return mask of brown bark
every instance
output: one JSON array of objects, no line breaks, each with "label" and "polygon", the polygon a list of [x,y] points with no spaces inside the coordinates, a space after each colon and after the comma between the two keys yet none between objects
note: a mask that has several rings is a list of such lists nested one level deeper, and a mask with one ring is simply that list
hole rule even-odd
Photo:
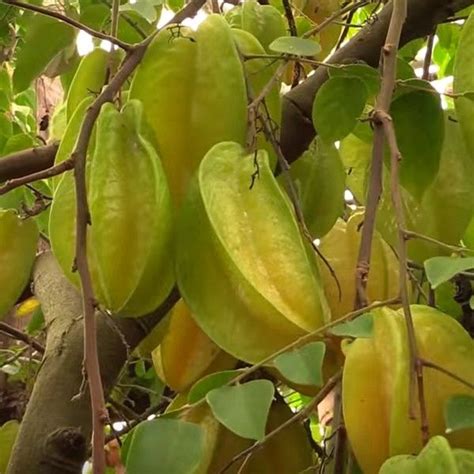
[{"label": "brown bark", "polygon": [[[312,122],[311,115],[313,102],[317,91],[327,79],[327,68],[319,67],[313,75],[301,84],[284,95],[283,104],[281,143],[282,149],[288,161],[293,162],[305,151],[315,136],[315,132]],[[373,67],[378,67],[380,54],[387,32],[392,10],[391,1],[382,11],[373,23],[364,27],[360,32],[330,58],[328,62],[335,64],[340,64],[349,62],[362,61]],[[437,24],[445,20],[456,12],[473,4],[474,0],[408,0],[408,16],[403,28],[400,44],[402,46],[412,40],[429,35]]]},{"label": "brown bark", "polygon": [[0,158],[0,183],[5,181],[34,173],[53,166],[55,157],[58,147],[58,143],[53,143],[46,146],[31,148],[5,156]]},{"label": "brown bark", "polygon": [[[80,474],[88,452],[91,430],[91,413],[88,391],[81,387],[83,380],[82,368],[83,356],[83,320],[81,316],[81,298],[77,290],[67,281],[51,253],[45,253],[39,257],[34,270],[34,292],[41,302],[48,330],[45,355],[32,392],[10,463],[8,474]],[[110,391],[127,357],[127,351],[121,338],[104,316],[97,315],[101,370],[106,394]],[[164,305],[151,315],[136,319],[114,320],[132,350],[167,312],[177,299],[175,291]]]}]

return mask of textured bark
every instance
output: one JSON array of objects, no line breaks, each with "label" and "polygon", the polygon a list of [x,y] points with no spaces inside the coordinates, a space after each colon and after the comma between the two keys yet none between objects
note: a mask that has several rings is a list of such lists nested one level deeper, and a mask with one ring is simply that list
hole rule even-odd
[{"label": "textured bark", "polygon": [[[282,151],[289,162],[296,160],[308,147],[316,134],[312,122],[311,115],[314,98],[319,89],[328,77],[326,68],[320,66],[311,77],[287,93],[283,99],[283,108],[281,138]],[[403,28],[400,44],[402,46],[412,40],[426,36],[433,32],[435,26],[460,10],[474,4],[474,0],[408,0],[408,16]],[[392,10],[392,1],[382,11],[373,23],[366,26],[342,48],[331,57],[328,62],[335,64],[341,64],[349,62],[362,61],[373,67],[378,67],[380,54],[387,32]]]},{"label": "textured bark", "polygon": [[58,143],[54,143],[41,147],[32,148],[8,155],[0,158],[0,183],[7,180],[20,177],[34,173],[53,166],[55,157],[58,147]]},{"label": "textured bark", "polygon": [[[91,433],[91,410],[87,387],[80,389],[83,382],[82,366],[83,356],[83,322],[81,317],[81,299],[77,290],[67,281],[52,255],[46,252],[38,258],[34,271],[34,292],[41,302],[48,330],[46,349],[42,366],[38,374],[11,459],[8,474],[80,474],[87,455]],[[110,391],[127,357],[126,348],[117,331],[103,315],[97,315],[100,362],[105,391]],[[174,292],[165,304],[153,314],[142,318],[115,320],[117,326],[132,350],[176,301],[177,296]]]}]

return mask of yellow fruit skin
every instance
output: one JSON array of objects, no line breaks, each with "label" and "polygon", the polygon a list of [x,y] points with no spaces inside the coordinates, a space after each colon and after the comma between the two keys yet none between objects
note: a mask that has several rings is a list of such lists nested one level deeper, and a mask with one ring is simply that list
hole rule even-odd
[{"label": "yellow fruit skin", "polygon": [[183,27],[180,36],[173,35],[171,28],[166,28],[159,33],[148,49],[133,79],[129,96],[143,102],[147,119],[154,132],[174,203],[179,206],[190,179],[206,152],[215,144],[222,141],[231,140],[244,144],[246,139],[247,119],[247,98],[243,69],[230,27],[221,15],[210,15],[195,32]]},{"label": "yellow fruit skin", "polygon": [[[321,275],[326,295],[331,311],[333,319],[339,318],[353,310],[355,299],[355,272],[358,256],[362,229],[357,229],[363,220],[363,214],[357,213],[350,218],[346,224],[341,218],[321,241],[320,250],[326,258],[336,274],[342,291],[342,296],[340,300],[337,286],[329,271],[325,266],[321,265]],[[372,244],[372,251],[367,291],[369,301],[380,301],[398,296],[398,261],[394,253],[377,232],[375,232]]]},{"label": "yellow fruit skin", "polygon": [[39,234],[38,229],[33,219],[21,220],[13,210],[6,210],[0,209],[0,318],[4,316],[7,312],[13,306],[23,290],[28,281],[34,261],[36,253],[36,246]]},{"label": "yellow fruit skin", "polygon": [[[329,319],[328,310],[314,263],[308,255],[306,243],[301,235],[291,207],[272,174],[265,151],[249,155],[237,144],[228,142],[214,146],[204,159],[182,210],[178,231],[177,277],[181,293],[201,328],[222,348],[237,358],[256,363],[306,332],[322,325]],[[259,163],[259,176],[253,187],[249,190],[250,178],[255,169],[254,158]]]},{"label": "yellow fruit skin", "polygon": [[[409,420],[409,351],[404,316],[398,311],[384,308],[374,311],[374,332],[371,338],[357,340],[345,348],[346,360],[343,376],[343,405],[345,422],[350,442],[359,463],[365,474],[377,473],[382,463],[389,457],[400,454],[411,454],[419,452],[422,448],[419,415],[417,420]],[[452,372],[470,383],[474,383],[474,343],[468,334],[456,320],[430,307],[413,305],[412,312],[419,353],[421,357]],[[445,435],[445,427],[443,412],[446,401],[453,395],[472,393],[467,386],[440,372],[432,369],[424,369],[425,397],[430,435]],[[446,435],[453,448],[474,449],[474,429],[467,429]]]},{"label": "yellow fruit skin", "polygon": [[153,351],[152,355],[157,371],[169,387],[178,392],[183,392],[205,375],[213,372],[230,369],[237,363],[236,359],[222,351],[196,324],[189,309],[182,299],[180,300],[171,311],[171,315],[167,331],[159,347]]}]

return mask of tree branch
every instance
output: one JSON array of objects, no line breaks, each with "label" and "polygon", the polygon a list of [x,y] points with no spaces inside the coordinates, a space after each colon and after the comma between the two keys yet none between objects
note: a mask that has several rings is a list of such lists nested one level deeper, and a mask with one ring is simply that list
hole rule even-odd
[{"label": "tree branch", "polygon": [[[315,135],[315,131],[311,119],[312,104],[316,93],[328,77],[326,68],[320,66],[311,77],[287,93],[283,99],[283,107],[281,144],[283,152],[290,163],[296,160],[308,147]],[[400,41],[401,46],[414,39],[424,37],[431,33],[436,25],[453,16],[455,12],[473,4],[474,0],[408,0],[408,16],[404,25]],[[380,13],[372,24],[366,26],[343,47],[338,50],[329,60],[330,63],[341,64],[350,61],[361,60],[374,67],[378,66],[380,52],[385,40],[392,11],[392,1]]]},{"label": "tree branch", "polygon": [[84,31],[94,37],[104,40],[106,40],[126,51],[130,51],[132,49],[132,45],[112,36],[93,29],[84,24],[69,17],[53,10],[29,3],[25,3],[17,0],[2,0],[5,4],[17,7],[26,10],[32,11],[42,15],[54,18],[77,29]]},{"label": "tree branch", "polygon": [[[91,407],[89,398],[83,395],[70,400],[80,392],[83,377],[81,369],[83,358],[83,323],[80,294],[68,281],[51,253],[47,252],[38,258],[33,271],[34,291],[41,303],[48,329],[44,360],[36,379],[10,462],[8,474],[81,474],[83,463],[87,460],[89,442],[91,435]],[[179,299],[179,292],[174,288],[165,301],[157,310],[142,318],[114,319],[122,335],[110,329],[110,322],[100,313],[96,314],[100,350],[99,354],[102,378],[106,395],[110,392],[127,358],[127,351],[123,337],[132,351],[151,330],[169,311]]]},{"label": "tree branch", "polygon": [[53,143],[45,146],[26,149],[0,158],[0,182],[2,182],[24,176],[29,175],[53,166],[59,143]]},{"label": "tree branch", "polygon": [[41,354],[43,354],[45,351],[44,347],[35,339],[31,337],[27,334],[12,326],[4,322],[0,321],[0,332],[4,334],[13,339],[23,342],[31,347]]}]

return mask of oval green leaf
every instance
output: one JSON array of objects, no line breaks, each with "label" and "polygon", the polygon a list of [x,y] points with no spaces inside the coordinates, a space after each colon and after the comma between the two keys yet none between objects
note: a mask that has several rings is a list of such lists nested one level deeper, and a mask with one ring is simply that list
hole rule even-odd
[{"label": "oval green leaf", "polygon": [[471,428],[474,428],[474,397],[467,395],[456,395],[447,400],[445,407],[444,415],[446,426],[446,433],[450,433],[454,431]]},{"label": "oval green leaf", "polygon": [[299,56],[316,56],[321,50],[321,46],[316,41],[292,36],[284,36],[277,38],[269,45],[269,49],[277,53],[287,54]]},{"label": "oval green leaf", "polygon": [[159,419],[140,423],[134,430],[128,446],[126,460],[127,474],[188,474],[193,472],[199,464],[204,448],[204,438],[202,430],[198,425],[173,419]]},{"label": "oval green leaf", "polygon": [[457,257],[444,257],[440,256],[431,258],[425,261],[424,265],[427,278],[434,290],[436,288],[441,284],[449,280],[459,273],[474,268],[474,257],[465,258]]},{"label": "oval green leaf", "polygon": [[353,320],[341,323],[329,329],[329,332],[337,336],[345,337],[362,338],[367,338],[372,336],[373,328],[373,315],[370,313],[365,313]]},{"label": "oval green leaf", "polygon": [[268,416],[274,393],[274,386],[269,380],[256,380],[234,386],[225,386],[211,391],[207,394],[206,399],[214,415],[219,422],[227,428],[239,436],[250,439],[261,440],[265,435],[265,429]]},{"label": "oval green leaf", "polygon": [[364,83],[361,79],[354,77],[332,77],[320,88],[316,96],[313,104],[312,115],[313,123],[317,132],[325,142],[332,143],[345,137],[354,129],[357,123],[357,119],[361,116],[368,97],[368,90]]},{"label": "oval green leaf", "polygon": [[274,365],[285,378],[292,382],[297,384],[319,386],[323,385],[322,367],[326,349],[325,344],[320,341],[310,343],[297,349],[282,354],[274,360]]}]

